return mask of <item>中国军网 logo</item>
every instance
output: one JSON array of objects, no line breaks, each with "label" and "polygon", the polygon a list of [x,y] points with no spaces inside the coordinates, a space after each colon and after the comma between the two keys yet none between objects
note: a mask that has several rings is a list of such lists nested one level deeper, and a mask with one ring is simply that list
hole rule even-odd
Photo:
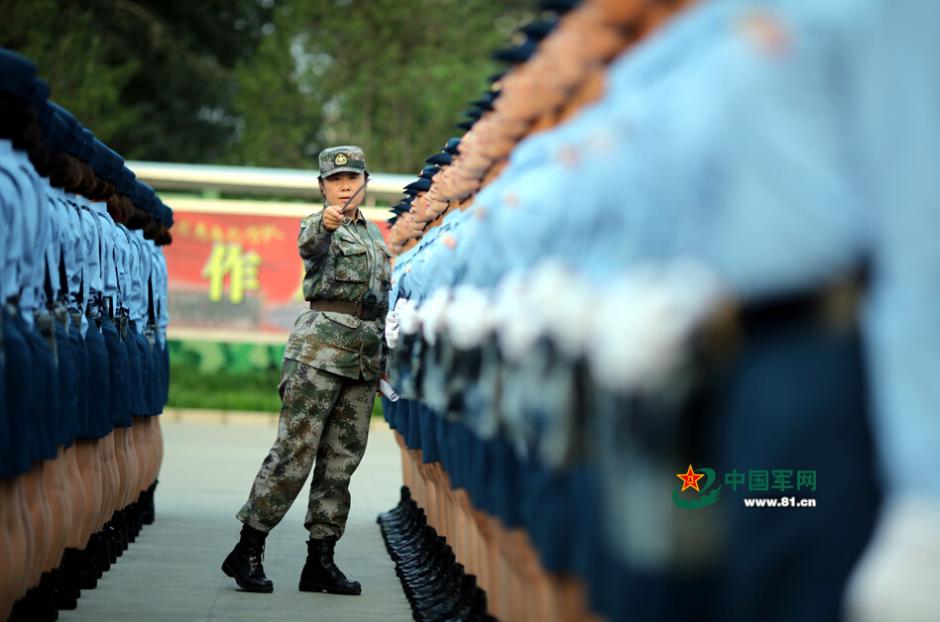
[{"label": "\u4e2d\u56fd\u519b\u7f51 logo", "polygon": [[[686,472],[675,474],[681,481],[673,492],[673,501],[677,506],[688,509],[693,509],[705,507],[714,504],[719,498],[721,486],[713,487],[717,478],[714,470],[706,467],[700,468],[701,472],[697,474],[690,463]],[[685,494],[688,490],[695,493]],[[705,481],[701,481],[704,477]]]},{"label": "\u4e2d\u56fd\u519b\u7f51 logo", "polygon": [[817,481],[816,470],[772,469],[756,469],[745,471],[734,469],[725,473],[721,485],[715,469],[707,467],[694,468],[690,463],[685,472],[675,474],[680,481],[675,487],[672,495],[673,501],[679,508],[690,509],[703,508],[714,504],[719,500],[722,487],[729,488],[733,494],[738,492],[778,494],[779,498],[774,498],[744,499],[745,507],[816,507],[815,499],[798,499],[794,496],[786,497],[787,493],[815,493]]}]

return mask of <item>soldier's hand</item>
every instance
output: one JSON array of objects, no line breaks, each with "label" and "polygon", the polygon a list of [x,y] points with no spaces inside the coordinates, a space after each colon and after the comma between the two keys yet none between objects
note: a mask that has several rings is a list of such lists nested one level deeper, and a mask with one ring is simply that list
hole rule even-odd
[{"label": "soldier's hand", "polygon": [[324,211],[322,224],[324,228],[329,231],[336,231],[342,223],[343,218],[340,209],[335,206],[327,206]]}]

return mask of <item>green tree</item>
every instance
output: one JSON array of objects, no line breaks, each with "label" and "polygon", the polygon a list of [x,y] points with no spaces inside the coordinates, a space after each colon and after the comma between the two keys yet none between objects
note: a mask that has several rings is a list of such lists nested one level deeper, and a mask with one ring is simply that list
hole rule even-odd
[{"label": "green tree", "polygon": [[[244,97],[236,96],[237,112],[246,128],[245,137],[256,136],[260,144],[237,152],[238,162],[275,165],[284,154],[303,154],[308,160],[324,145],[353,141],[365,147],[372,169],[393,172],[412,172],[451,135],[463,109],[487,87],[485,77],[498,68],[489,58],[490,50],[506,45],[514,29],[530,16],[530,1],[515,0],[496,3],[480,0],[287,0],[277,8],[272,29],[265,35],[258,55],[237,70],[237,82]],[[266,94],[285,105],[273,108],[257,89],[268,73],[280,74],[281,86],[288,80],[284,63],[289,61],[292,91],[269,89]],[[280,138],[262,136],[266,133],[288,138],[289,148],[272,151],[271,145]],[[312,118],[317,117],[317,131],[307,131]]]},{"label": "green tree", "polygon": [[252,0],[105,0],[0,0],[0,46],[13,49],[36,61],[41,75],[50,82],[52,98],[68,108],[102,139],[128,158],[200,162],[224,160],[236,120],[231,114],[234,68],[241,60],[251,56],[277,4]]},{"label": "green tree", "polygon": [[14,49],[37,61],[41,75],[51,83],[53,99],[65,106],[107,143],[130,159],[285,167],[311,167],[319,150],[329,143],[356,142],[366,148],[371,170],[412,173],[456,131],[461,111],[487,87],[485,77],[498,68],[489,58],[490,50],[506,45],[514,29],[530,16],[532,0],[200,0],[0,0],[0,46]]},{"label": "green tree", "polygon": [[241,62],[235,70],[233,112],[237,120],[236,129],[226,160],[230,163],[282,167],[307,168],[315,156],[319,145],[318,136],[323,119],[324,100],[319,93],[305,89],[302,79],[301,60],[294,56],[297,50],[295,29],[291,26],[295,14],[294,7],[288,5],[283,7],[268,26],[255,55]]}]

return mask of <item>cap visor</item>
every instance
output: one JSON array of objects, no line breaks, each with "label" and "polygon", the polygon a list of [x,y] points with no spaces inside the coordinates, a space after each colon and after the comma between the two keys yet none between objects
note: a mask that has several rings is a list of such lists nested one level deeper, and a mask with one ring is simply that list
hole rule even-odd
[{"label": "cap visor", "polygon": [[362,169],[353,167],[345,166],[341,166],[330,170],[328,173],[321,173],[321,177],[327,178],[337,174],[346,172],[358,174],[365,174],[369,171]]}]

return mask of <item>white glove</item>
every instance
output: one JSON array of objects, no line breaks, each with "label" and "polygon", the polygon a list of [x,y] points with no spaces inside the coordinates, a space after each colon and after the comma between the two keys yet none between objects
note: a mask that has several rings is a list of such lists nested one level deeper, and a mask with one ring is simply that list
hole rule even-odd
[{"label": "white glove", "polygon": [[886,504],[869,547],[850,578],[846,595],[846,610],[849,622],[935,622],[940,619],[940,501],[932,498],[911,496],[897,498]]},{"label": "white glove", "polygon": [[589,345],[588,354],[594,376],[602,386],[614,390],[656,386],[682,359],[684,341],[720,299],[720,290],[711,273],[694,264],[677,262],[666,266],[641,267],[633,270],[604,293],[599,304]]},{"label": "white glove", "polygon": [[422,333],[426,342],[432,345],[436,342],[437,336],[442,330],[444,322],[444,314],[450,301],[450,291],[446,288],[439,288],[419,307],[418,312],[422,327]]},{"label": "white glove", "polygon": [[384,330],[386,343],[389,349],[396,349],[399,338],[399,333],[400,327],[399,322],[398,309],[403,301],[400,298],[396,304],[396,309],[389,312],[388,313],[385,320],[385,328]]},{"label": "white glove", "polygon": [[454,291],[453,299],[445,311],[445,326],[451,341],[457,348],[468,349],[480,345],[486,336],[493,330],[493,317],[490,309],[492,305],[483,291],[471,286],[459,286]]},{"label": "white glove", "polygon": [[395,308],[397,313],[401,332],[407,335],[414,335],[420,328],[420,319],[417,312],[417,306],[411,300],[405,299],[400,299],[396,304]]},{"label": "white glove", "polygon": [[594,312],[597,302],[597,294],[591,291],[580,276],[563,265],[554,261],[541,263],[532,276],[532,290],[545,332],[549,333],[561,352],[573,358],[578,356],[584,352],[595,321]]},{"label": "white glove", "polygon": [[514,362],[519,362],[525,357],[543,329],[538,309],[535,307],[529,281],[517,274],[510,274],[499,284],[493,310],[494,321],[496,326],[500,347],[507,359]]}]

